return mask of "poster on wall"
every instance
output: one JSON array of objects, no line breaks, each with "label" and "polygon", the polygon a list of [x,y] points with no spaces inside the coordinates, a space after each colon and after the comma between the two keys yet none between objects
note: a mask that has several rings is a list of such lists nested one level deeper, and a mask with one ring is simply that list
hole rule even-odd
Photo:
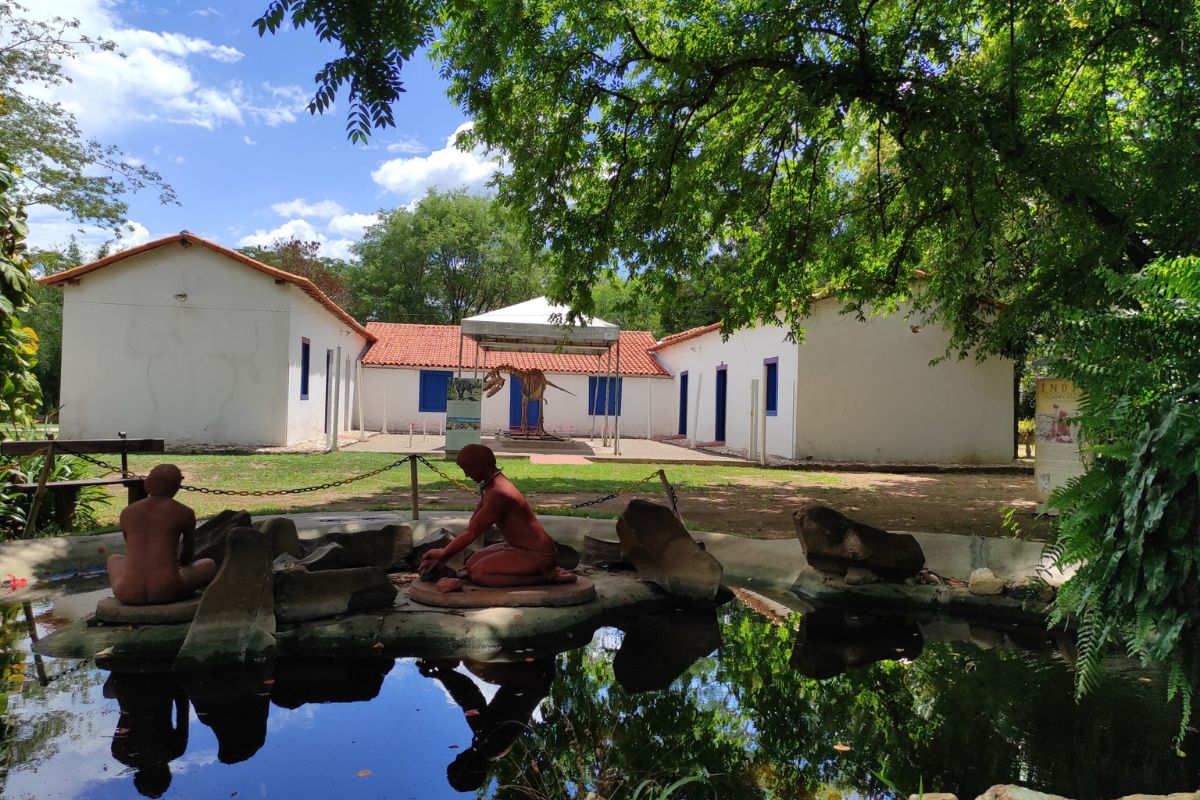
[{"label": "poster on wall", "polygon": [[456,453],[468,444],[480,444],[481,437],[482,379],[454,377],[450,379],[447,388],[446,435],[445,452],[449,454]]},{"label": "poster on wall", "polygon": [[1036,388],[1035,411],[1036,430],[1035,435],[1035,481],[1038,500],[1044,503],[1053,491],[1073,477],[1081,475],[1086,471],[1080,448],[1078,418],[1081,393],[1069,379],[1038,378]]}]

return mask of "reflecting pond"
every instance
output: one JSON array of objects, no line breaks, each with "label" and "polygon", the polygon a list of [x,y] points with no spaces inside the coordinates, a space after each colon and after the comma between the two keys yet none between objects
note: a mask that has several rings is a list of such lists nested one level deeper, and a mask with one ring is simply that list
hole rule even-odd
[{"label": "reflecting pond", "polygon": [[[690,775],[702,778],[678,787],[673,798],[893,798],[924,788],[972,798],[994,783],[1013,782],[1083,800],[1133,793],[1193,790],[1200,767],[1194,734],[1181,758],[1172,748],[1178,710],[1166,707],[1159,678],[1116,664],[1097,694],[1076,705],[1069,670],[1051,641],[1037,632],[980,632],[975,644],[938,640],[936,625],[831,611],[771,619],[734,601],[714,611],[681,610],[627,620],[597,630],[588,642],[556,654],[513,652],[505,663],[403,659],[284,661],[269,671],[176,676],[151,670],[110,674],[90,664],[36,659],[29,652],[29,629],[20,605],[0,610],[0,795],[13,798],[219,797],[383,797],[628,798],[646,780],[661,788]],[[39,634],[52,624],[45,608],[33,607]]]}]

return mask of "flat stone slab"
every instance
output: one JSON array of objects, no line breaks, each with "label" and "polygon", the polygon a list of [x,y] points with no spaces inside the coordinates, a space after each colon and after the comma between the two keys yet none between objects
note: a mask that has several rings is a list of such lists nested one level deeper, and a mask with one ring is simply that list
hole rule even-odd
[{"label": "flat stone slab", "polygon": [[502,588],[492,588],[467,585],[460,591],[444,593],[438,591],[433,582],[414,581],[409,587],[407,596],[414,602],[439,608],[534,607],[557,607],[581,605],[595,600],[597,595],[594,584],[588,577],[580,576],[574,583]]},{"label": "flat stone slab", "polygon": [[155,605],[125,605],[112,596],[98,600],[93,620],[97,622],[109,624],[167,624],[189,622],[195,617],[203,595],[196,594],[191,597],[174,603]]}]

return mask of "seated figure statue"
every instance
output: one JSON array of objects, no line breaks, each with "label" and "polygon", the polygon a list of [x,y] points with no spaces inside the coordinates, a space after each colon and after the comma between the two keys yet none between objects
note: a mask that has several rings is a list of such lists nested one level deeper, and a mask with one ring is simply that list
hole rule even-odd
[{"label": "seated figure statue", "polygon": [[126,553],[109,556],[107,567],[114,595],[121,603],[132,605],[167,604],[186,598],[212,581],[218,567],[212,559],[205,558],[193,561],[195,522],[195,514],[191,509],[173,499],[182,482],[182,474],[174,464],[160,464],[152,469],[145,480],[146,498],[131,504],[122,511],[119,520],[126,545]]},{"label": "seated figure statue", "polygon": [[485,445],[471,444],[464,447],[457,456],[457,465],[482,489],[482,495],[466,528],[447,547],[426,551],[418,571],[424,576],[432,575],[453,556],[466,548],[494,524],[506,541],[480,549],[468,558],[461,573],[456,577],[444,577],[436,585],[441,592],[461,590],[465,579],[476,585],[488,587],[508,587],[525,585],[574,582],[578,576],[556,565],[556,545],[541,525],[528,502],[498,467],[494,453]]}]

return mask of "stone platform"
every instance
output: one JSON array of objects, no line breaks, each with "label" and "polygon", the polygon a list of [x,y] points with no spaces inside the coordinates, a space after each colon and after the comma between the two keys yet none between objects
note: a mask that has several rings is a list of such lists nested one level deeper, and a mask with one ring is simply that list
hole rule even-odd
[{"label": "stone platform", "polygon": [[415,581],[409,586],[408,596],[411,601],[424,605],[441,608],[534,607],[561,607],[579,605],[595,600],[597,595],[594,583],[589,578],[581,576],[574,582],[565,584],[502,588],[490,588],[466,584],[461,591],[444,593],[437,590],[434,583]]},{"label": "stone platform", "polygon": [[195,617],[202,598],[202,594],[196,594],[191,597],[173,603],[156,605],[125,605],[112,596],[98,601],[93,619],[93,623],[118,624],[164,624],[190,622]]}]

